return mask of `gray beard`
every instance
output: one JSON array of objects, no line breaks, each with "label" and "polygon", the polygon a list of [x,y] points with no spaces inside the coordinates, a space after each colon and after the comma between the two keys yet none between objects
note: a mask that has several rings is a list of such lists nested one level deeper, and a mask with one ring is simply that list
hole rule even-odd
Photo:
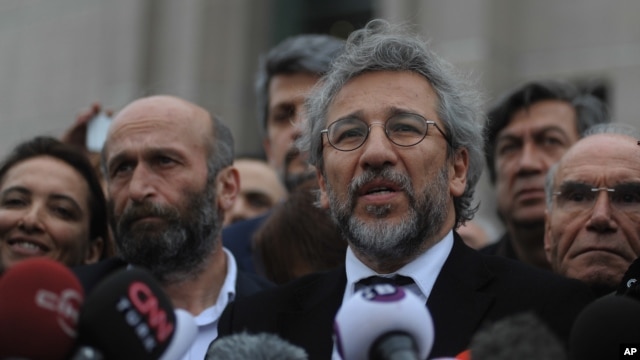
[{"label": "gray beard", "polygon": [[[350,183],[348,187],[348,199],[342,203],[327,181],[327,189],[332,217],[353,249],[378,263],[385,263],[412,258],[428,248],[429,242],[433,244],[439,240],[434,238],[441,229],[448,215],[447,201],[448,197],[448,172],[446,168],[442,169],[438,174],[432,186],[426,188],[419,198],[416,198],[411,182],[407,175],[396,172],[390,168],[386,167],[381,169],[368,170]],[[400,186],[409,199],[409,211],[397,225],[390,225],[385,219],[391,211],[391,205],[375,206],[367,206],[366,211],[377,218],[373,221],[363,221],[352,215],[355,207],[356,194],[361,186],[377,178],[389,180]]]},{"label": "gray beard", "polygon": [[[114,214],[113,204],[110,202],[111,223],[120,256],[129,263],[147,268],[162,285],[182,282],[198,276],[207,267],[207,259],[217,245],[222,223],[222,219],[215,205],[216,200],[214,184],[207,184],[205,190],[198,192],[184,192],[184,202],[180,208],[175,206],[158,204],[148,201],[140,204],[128,205],[120,217]],[[151,215],[165,220],[162,224],[153,223],[141,224],[133,223],[137,218]]]}]

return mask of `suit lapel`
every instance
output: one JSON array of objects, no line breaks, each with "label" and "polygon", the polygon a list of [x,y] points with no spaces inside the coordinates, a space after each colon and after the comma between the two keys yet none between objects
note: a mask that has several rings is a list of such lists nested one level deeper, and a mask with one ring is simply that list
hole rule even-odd
[{"label": "suit lapel", "polygon": [[457,233],[454,233],[454,244],[450,254],[437,278],[430,296],[427,302],[427,306],[433,318],[435,330],[435,341],[431,356],[454,356],[460,351],[469,347],[468,341],[481,325],[483,319],[494,299],[494,295],[482,292],[482,288],[491,281],[493,275],[484,265],[481,255],[465,245]]},{"label": "suit lapel", "polygon": [[346,284],[346,275],[344,266],[316,277],[311,281],[303,284],[294,290],[295,310],[279,313],[279,323],[284,325],[278,330],[286,338],[293,343],[303,346],[312,358],[330,358],[333,345],[332,335],[333,331],[333,320],[341,304]]},{"label": "suit lapel", "polygon": [[[452,356],[469,347],[468,341],[480,326],[484,317],[494,300],[493,294],[483,292],[482,288],[492,281],[493,275],[484,265],[481,255],[466,246],[458,235],[454,232],[454,245],[435,283],[427,304],[433,318],[436,338],[430,357]],[[293,343],[304,347],[312,358],[330,358],[333,345],[332,335],[334,318],[342,302],[346,281],[346,270],[342,267],[315,277],[312,281],[299,285],[294,291],[294,310],[279,313],[280,334]]]}]

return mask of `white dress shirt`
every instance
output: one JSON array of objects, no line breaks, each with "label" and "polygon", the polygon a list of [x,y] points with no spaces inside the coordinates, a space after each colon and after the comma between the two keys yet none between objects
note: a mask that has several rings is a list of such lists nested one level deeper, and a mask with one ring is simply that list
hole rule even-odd
[{"label": "white dress shirt", "polygon": [[220,316],[225,308],[235,297],[236,292],[237,266],[236,262],[232,254],[227,249],[223,248],[227,259],[227,274],[215,304],[203,311],[195,317],[195,321],[198,327],[198,333],[194,342],[188,351],[182,358],[182,360],[203,360],[210,344],[218,335],[217,327]]},{"label": "white dress shirt", "polygon": [[[435,282],[444,264],[450,253],[453,246],[453,231],[451,230],[444,238],[411,262],[402,267],[396,272],[392,274],[378,274],[360,261],[349,247],[346,254],[346,270],[347,282],[343,298],[343,303],[355,294],[355,286],[357,282],[368,277],[377,275],[386,276],[401,275],[409,277],[413,279],[414,283],[405,287],[420,297],[424,301],[425,305]],[[334,360],[341,360],[334,343],[332,358]]]}]

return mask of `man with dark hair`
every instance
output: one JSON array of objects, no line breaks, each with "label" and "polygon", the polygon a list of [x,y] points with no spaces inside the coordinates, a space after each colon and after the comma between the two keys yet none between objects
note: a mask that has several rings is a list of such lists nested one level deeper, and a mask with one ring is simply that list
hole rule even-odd
[{"label": "man with dark hair", "polygon": [[506,228],[506,232],[497,242],[482,249],[482,252],[513,258],[534,266],[548,269],[549,265],[543,249],[544,227],[544,177],[551,166],[580,138],[582,133],[590,126],[608,121],[604,105],[600,100],[593,96],[579,91],[576,87],[568,83],[554,81],[529,82],[511,92],[497,102],[488,113],[488,120],[484,129],[485,139],[485,155],[491,181],[496,187],[497,211]]},{"label": "man with dark hair", "polygon": [[301,122],[304,116],[304,103],[313,86],[328,69],[332,61],[343,48],[345,41],[328,35],[303,34],[288,38],[271,49],[265,56],[261,57],[256,82],[256,92],[259,128],[263,136],[263,145],[268,162],[278,173],[289,191],[304,180],[315,176],[315,172],[307,163],[306,155],[300,153],[293,143],[300,136]]},{"label": "man with dark hair", "polygon": [[233,140],[230,130],[219,120],[197,105],[172,96],[153,96],[134,101],[119,112],[110,127],[102,153],[103,167],[108,190],[110,219],[119,257],[91,266],[75,269],[87,293],[103,278],[114,271],[130,264],[148,269],[160,283],[175,307],[185,309],[195,317],[198,325],[198,335],[186,358],[203,358],[210,342],[217,336],[217,321],[224,307],[232,300],[261,290],[267,286],[266,282],[238,271],[234,257],[222,247],[221,230],[224,212],[231,208],[239,189],[238,172],[233,166]]},{"label": "man with dark hair", "polygon": [[[219,330],[221,336],[236,332],[272,332],[307,351],[311,359],[328,359],[339,352],[332,342],[333,321],[339,307],[372,277],[383,277],[391,281],[400,275],[405,285],[425,303],[433,318],[435,341],[429,358],[455,355],[468,348],[471,336],[484,324],[521,311],[532,311],[565,341],[574,317],[592,298],[586,285],[500,257],[482,255],[465,245],[454,229],[474,216],[473,192],[483,167],[480,98],[466,80],[459,79],[447,64],[431,51],[424,41],[381,20],[374,20],[364,28],[351,34],[344,51],[310,96],[307,105],[308,119],[298,145],[308,153],[319,183],[319,205],[328,210],[349,245],[344,267],[303,277],[281,287],[230,303],[220,319]],[[376,313],[371,313],[371,322],[375,323]]]},{"label": "man with dark hair", "polygon": [[[304,34],[288,38],[277,45],[261,58],[256,80],[257,114],[259,128],[263,138],[263,144],[268,164],[275,169],[284,185],[290,191],[299,184],[316,175],[313,169],[308,163],[306,154],[300,152],[294,145],[294,141],[300,136],[302,120],[304,116],[304,102],[313,87],[324,73],[328,70],[332,60],[342,51],[344,44],[343,40],[327,35]],[[252,236],[268,215],[264,215],[225,227],[223,234],[224,243],[238,260],[239,267],[244,270],[255,273],[251,242]]]}]

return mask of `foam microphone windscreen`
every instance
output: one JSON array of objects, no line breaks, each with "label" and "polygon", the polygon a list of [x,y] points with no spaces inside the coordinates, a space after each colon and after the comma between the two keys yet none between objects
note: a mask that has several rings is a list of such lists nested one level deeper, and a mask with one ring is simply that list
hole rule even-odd
[{"label": "foam microphone windscreen", "polygon": [[21,261],[6,271],[0,281],[0,358],[47,359],[66,359],[70,353],[76,340],[78,315],[84,296],[80,282],[67,267],[56,261],[46,258],[34,258]]},{"label": "foam microphone windscreen", "polygon": [[88,346],[102,353],[106,359],[159,359],[165,352],[171,341],[176,329],[176,318],[172,304],[158,283],[148,271],[138,268],[119,270],[100,283],[96,287],[87,297],[81,311],[78,324],[80,345]]},{"label": "foam microphone windscreen", "polygon": [[415,352],[419,359],[426,359],[432,348],[434,340],[433,320],[424,302],[411,292],[390,284],[379,284],[359,290],[350,298],[343,303],[336,316],[334,323],[334,337],[338,351],[344,360],[364,360],[369,359],[371,350],[384,339],[395,334],[403,334],[412,339],[416,346]]},{"label": "foam microphone windscreen", "polygon": [[266,333],[250,334],[246,332],[241,332],[216,339],[210,344],[206,355],[205,360],[234,360],[257,359],[300,360],[307,360],[308,356],[305,350],[286,341],[274,334]]},{"label": "foam microphone windscreen", "polygon": [[566,360],[567,356],[565,346],[540,318],[534,312],[522,312],[507,316],[494,322],[487,323],[472,336],[470,344],[470,357],[474,360],[504,360],[523,359]]},{"label": "foam microphone windscreen", "polygon": [[615,296],[609,295],[598,299],[588,305],[580,312],[573,325],[570,333],[569,346],[570,359],[581,360],[600,359],[620,359],[621,344],[640,344],[640,301],[624,296]]}]

